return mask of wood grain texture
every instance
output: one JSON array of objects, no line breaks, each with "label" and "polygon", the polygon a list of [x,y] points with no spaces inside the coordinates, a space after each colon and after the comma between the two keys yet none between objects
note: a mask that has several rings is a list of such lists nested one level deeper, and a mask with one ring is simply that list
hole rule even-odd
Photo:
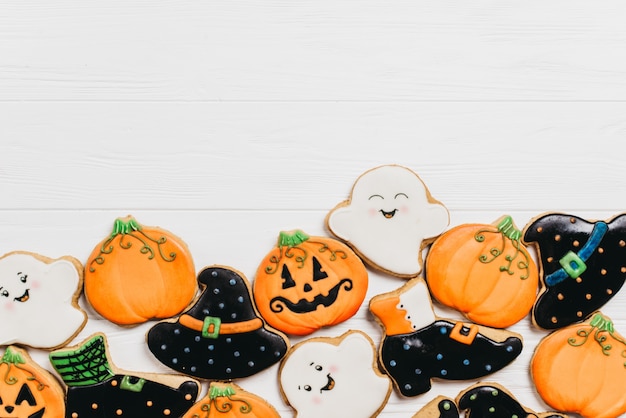
[{"label": "wood grain texture", "polygon": [[[230,265],[252,278],[259,262],[275,242],[278,231],[301,228],[312,234],[328,235],[323,219],[330,209],[347,197],[355,180],[363,171],[382,164],[402,164],[416,171],[450,211],[452,226],[467,222],[490,222],[508,212],[519,226],[545,211],[562,211],[593,219],[605,219],[626,210],[626,24],[626,2],[615,0],[592,3],[584,0],[526,1],[497,0],[420,2],[403,0],[202,1],[90,0],[82,1],[0,0],[0,254],[23,249],[54,257],[70,254],[85,262],[93,247],[109,232],[115,217],[133,214],[140,222],[169,229],[188,243],[198,269],[211,264]],[[89,322],[73,344],[96,331],[107,333],[114,364],[125,370],[170,372],[153,357],[143,342],[150,324],[127,329],[103,321],[82,298],[79,303],[89,312]],[[506,386],[522,403],[536,411],[548,410],[533,388],[527,369],[535,345],[546,333],[533,328],[528,317],[511,329],[523,335],[525,348],[515,363],[488,378]],[[437,382],[426,395],[404,400],[394,392],[381,417],[408,418],[437,394],[453,396],[475,382]],[[284,417],[294,416],[277,391],[277,366],[236,383],[270,401]],[[378,345],[382,332],[364,304],[352,320],[314,334],[336,336],[351,328],[366,331]],[[370,288],[366,299],[401,286],[404,282],[370,270]],[[602,310],[626,333],[625,296],[620,293]],[[46,352],[31,349],[33,357],[51,371]],[[435,304],[441,317],[461,318],[458,314]]]}]

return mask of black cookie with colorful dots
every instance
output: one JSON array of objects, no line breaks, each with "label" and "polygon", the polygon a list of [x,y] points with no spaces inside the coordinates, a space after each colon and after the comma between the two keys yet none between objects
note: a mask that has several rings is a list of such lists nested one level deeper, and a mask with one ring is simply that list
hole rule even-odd
[{"label": "black cookie with colorful dots", "polygon": [[217,380],[227,380],[250,376],[278,362],[285,354],[289,345],[287,338],[281,333],[267,326],[258,313],[252,299],[249,283],[241,273],[227,267],[217,266],[209,266],[199,273],[198,282],[204,289],[196,303],[173,322],[167,321],[161,322],[150,329],[147,335],[148,347],[158,360],[174,370],[196,377]]},{"label": "black cookie with colorful dots", "polygon": [[538,327],[546,329],[557,329],[583,320],[608,302],[622,287],[626,278],[626,214],[619,215],[608,221],[589,221],[572,215],[553,213],[547,213],[532,220],[523,230],[523,243],[536,245],[539,254],[542,288],[532,310],[533,321]]}]

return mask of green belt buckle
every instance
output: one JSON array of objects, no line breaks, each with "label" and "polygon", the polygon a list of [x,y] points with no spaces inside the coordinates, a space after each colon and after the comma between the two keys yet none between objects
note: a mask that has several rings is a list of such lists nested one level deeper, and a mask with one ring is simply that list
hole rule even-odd
[{"label": "green belt buckle", "polygon": [[122,378],[120,385],[120,389],[138,393],[142,391],[143,387],[146,382],[146,380],[142,378],[139,378],[137,382],[133,384],[130,380],[131,378],[130,376],[126,375]]},{"label": "green belt buckle", "polygon": [[220,318],[208,316],[204,318],[202,330],[202,337],[207,338],[213,339],[217,339],[219,335],[220,325],[221,327],[221,322]]},{"label": "green belt buckle", "polygon": [[587,267],[585,263],[577,254],[572,251],[570,251],[558,261],[565,271],[570,277],[575,279],[579,277],[586,271]]}]

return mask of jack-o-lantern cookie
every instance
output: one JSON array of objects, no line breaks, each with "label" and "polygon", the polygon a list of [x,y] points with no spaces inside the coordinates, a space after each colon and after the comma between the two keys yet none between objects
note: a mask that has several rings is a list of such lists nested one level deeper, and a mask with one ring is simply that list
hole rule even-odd
[{"label": "jack-o-lantern cookie", "polygon": [[407,397],[419,395],[430,390],[432,378],[451,380],[462,380],[475,379],[500,370],[511,362],[522,352],[522,336],[505,330],[489,328],[472,324],[437,318],[434,313],[428,289],[423,279],[417,278],[410,281],[399,289],[385,294],[375,296],[370,302],[370,310],[384,329],[383,340],[379,350],[380,363],[394,383],[400,394]]},{"label": "jack-o-lantern cookie", "polygon": [[459,394],[457,398],[458,408],[466,412],[466,418],[487,418],[500,417],[505,418],[513,417],[560,418],[567,418],[567,415],[553,412],[537,413],[523,406],[515,399],[511,393],[499,384],[498,383],[479,383],[470,387]]},{"label": "jack-o-lantern cookie", "polygon": [[533,320],[536,325],[545,329],[557,329],[583,320],[605,304],[620,290],[626,279],[626,214],[619,215],[611,220],[593,222],[571,215],[548,213],[535,219],[525,227],[522,241],[536,245],[539,253],[542,288],[532,310]]},{"label": "jack-o-lantern cookie", "polygon": [[176,320],[160,322],[150,329],[147,335],[148,347],[157,359],[170,368],[189,375],[212,380],[226,380],[250,376],[278,362],[286,353],[288,346],[288,340],[283,334],[267,326],[258,314],[254,305],[248,282],[241,273],[228,267],[210,266],[201,271],[197,280],[204,289],[198,300]]},{"label": "jack-o-lantern cookie", "polygon": [[65,393],[59,382],[47,371],[35,363],[25,351],[15,346],[8,346],[0,360],[0,412],[0,416],[8,418],[12,417],[19,418],[62,418],[65,414]]},{"label": "jack-o-lantern cookie", "polygon": [[376,365],[374,342],[361,331],[349,331],[337,338],[321,337],[312,338],[296,344],[289,352],[281,364],[279,372],[279,381],[282,394],[288,404],[295,410],[297,418],[342,417],[367,418],[377,416],[387,402],[391,392],[391,381],[379,371]]},{"label": "jack-o-lantern cookie", "polygon": [[82,264],[74,258],[67,256],[57,259],[50,258],[31,253],[18,251],[6,254],[0,258],[0,316],[2,323],[0,330],[0,345],[17,344],[27,345],[36,348],[51,349],[64,345],[80,332],[87,320],[87,314],[78,306],[78,299],[82,290],[83,272]]},{"label": "jack-o-lantern cookie", "polygon": [[550,406],[560,411],[576,413],[586,418],[613,418],[626,414],[626,340],[615,330],[612,321],[600,313],[595,313],[590,319],[582,323],[574,324],[555,331],[540,341],[532,358],[530,366],[532,378],[540,396]]},{"label": "jack-o-lantern cookie", "polygon": [[525,247],[520,243],[521,233],[515,226],[510,216],[505,216],[492,225],[482,224],[465,224],[454,227],[443,234],[433,243],[428,253],[425,271],[429,289],[434,297],[443,304],[458,310],[473,322],[491,327],[505,328],[518,322],[528,314],[535,300],[538,287],[538,269]]},{"label": "jack-o-lantern cookie", "polygon": [[280,233],[277,246],[265,257],[258,268],[253,286],[253,292],[257,308],[269,325],[288,334],[297,335],[307,335],[325,326],[330,326],[345,321],[357,312],[365,297],[368,285],[368,274],[360,258],[346,245],[332,238],[320,237],[311,237],[300,230]]},{"label": "jack-o-lantern cookie", "polygon": [[354,185],[349,200],[342,202],[329,213],[326,219],[327,226],[332,233],[349,244],[368,264],[387,273],[405,278],[416,277],[422,269],[422,249],[444,231],[449,222],[449,215],[445,206],[433,198],[423,182],[414,172],[407,168],[395,165],[387,165],[374,168],[361,175]]},{"label": "jack-o-lantern cookie", "polygon": [[429,402],[415,414],[412,418],[459,418],[459,412],[454,400],[440,395]]},{"label": "jack-o-lantern cookie", "polygon": [[94,248],[85,266],[85,294],[88,301],[99,314],[110,321],[119,325],[135,325],[153,319],[163,319],[177,315],[190,304],[196,292],[195,269],[191,254],[183,241],[171,233],[160,228],[141,225],[131,216],[116,219],[112,233]]},{"label": "jack-o-lantern cookie", "polygon": [[[78,346],[50,352],[50,361],[68,387],[67,393],[65,418],[86,418],[149,417],[179,417],[192,406],[198,395],[199,385],[196,381],[180,376],[160,374],[131,374],[115,369],[108,357],[106,342],[104,334],[94,334]],[[60,418],[61,414],[54,417]]]},{"label": "jack-o-lantern cookie", "polygon": [[280,416],[274,407],[258,396],[244,390],[238,386],[232,383],[211,382],[207,393],[205,397],[192,406],[181,418],[217,418],[221,417],[228,418],[280,418]]}]

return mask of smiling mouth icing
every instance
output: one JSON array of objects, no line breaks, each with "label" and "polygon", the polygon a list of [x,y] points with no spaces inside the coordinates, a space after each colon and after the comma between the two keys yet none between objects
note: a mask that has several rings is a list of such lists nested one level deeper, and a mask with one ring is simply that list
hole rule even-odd
[{"label": "smiling mouth icing", "polygon": [[334,380],[330,375],[330,373],[327,375],[328,381],[327,385],[323,387],[320,389],[320,393],[323,391],[328,391],[333,389],[335,385],[335,381]]},{"label": "smiling mouth icing", "polygon": [[380,211],[383,215],[385,218],[390,219],[396,214],[397,210],[398,209],[395,209],[391,211],[388,212],[381,209]]},{"label": "smiling mouth icing", "polygon": [[26,302],[29,298],[29,289],[26,289],[25,293],[22,296],[14,298],[15,301],[22,302]]}]

